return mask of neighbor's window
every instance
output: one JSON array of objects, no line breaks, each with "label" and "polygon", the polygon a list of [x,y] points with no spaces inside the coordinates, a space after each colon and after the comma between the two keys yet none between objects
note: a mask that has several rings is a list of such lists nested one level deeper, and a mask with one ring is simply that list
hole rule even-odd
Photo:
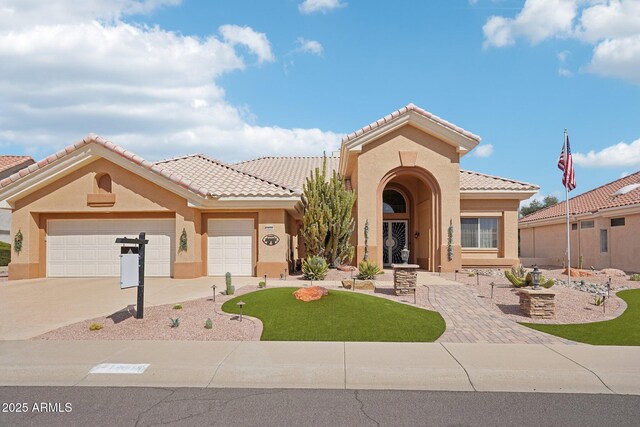
[{"label": "neighbor's window", "polygon": [[624,217],[622,218],[612,218],[610,222],[611,227],[622,226],[626,225],[625,224],[625,219]]},{"label": "neighbor's window", "polygon": [[588,221],[582,221],[580,227],[582,229],[594,228],[594,221],[592,220]]},{"label": "neighbor's window", "polygon": [[395,190],[383,190],[383,213],[407,213],[406,202],[404,196],[399,192]]},{"label": "neighbor's window", "polygon": [[577,223],[573,223],[572,225],[571,223],[571,230],[576,230],[578,229],[578,225]]},{"label": "neighbor's window", "polygon": [[488,248],[497,249],[498,245],[498,218],[461,218],[461,242],[463,248]]},{"label": "neighbor's window", "polygon": [[97,177],[97,182],[98,192],[101,193],[111,193],[112,191],[112,183],[111,178],[109,174],[102,174]]},{"label": "neighbor's window", "polygon": [[608,230],[606,229],[601,229],[600,232],[600,252],[604,253],[608,252]]}]

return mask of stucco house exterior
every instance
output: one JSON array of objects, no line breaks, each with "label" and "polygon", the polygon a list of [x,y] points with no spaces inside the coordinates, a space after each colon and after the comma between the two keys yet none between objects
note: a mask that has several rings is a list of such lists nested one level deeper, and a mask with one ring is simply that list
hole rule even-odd
[{"label": "stucco house exterior", "polygon": [[[119,275],[118,248],[114,238],[145,231],[150,241],[147,253],[147,275],[186,278],[225,274],[279,277],[305,255],[299,235],[305,200],[302,189],[306,177],[323,164],[323,157],[264,157],[229,165],[203,155],[192,155],[152,163],[96,135],[91,135],[0,182],[0,202],[13,211],[12,236],[21,231],[24,249],[13,257],[9,269],[10,279],[42,277],[111,276]],[[364,225],[369,222],[368,255],[382,266],[397,262],[404,244],[410,249],[410,261],[430,271],[449,271],[463,267],[503,267],[518,263],[517,235],[519,202],[533,195],[538,188],[531,184],[460,169],[460,159],[478,145],[481,138],[416,106],[412,103],[344,137],[339,156],[327,157],[328,172],[337,171],[357,197],[353,214],[357,225],[352,240],[356,250],[355,264],[365,256]],[[186,249],[179,244],[181,236],[187,239]]]},{"label": "stucco house exterior", "polygon": [[[571,263],[573,268],[579,268],[581,257],[583,268],[616,268],[629,272],[640,272],[640,171],[634,173],[572,198],[569,200],[571,253],[572,257]],[[566,257],[566,202],[562,202],[519,219],[520,247],[523,265],[561,265]]]},{"label": "stucco house exterior", "polygon": [[[1,155],[0,158],[0,180],[8,177],[14,174],[20,170],[34,163],[34,160],[29,156]],[[11,212],[8,210],[0,210],[0,242],[10,243],[11,217]]]}]

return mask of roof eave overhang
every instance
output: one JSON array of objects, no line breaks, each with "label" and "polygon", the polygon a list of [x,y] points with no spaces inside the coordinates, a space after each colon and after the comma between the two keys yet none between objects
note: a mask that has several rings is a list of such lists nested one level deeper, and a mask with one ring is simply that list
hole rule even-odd
[{"label": "roof eave overhang", "polygon": [[537,190],[460,190],[460,199],[516,199],[521,201],[529,198],[536,194]]},{"label": "roof eave overhang", "polygon": [[298,211],[302,203],[300,196],[296,195],[281,197],[255,196],[225,196],[213,198],[209,198],[189,203],[189,207],[200,209],[219,209],[223,210],[230,209],[282,209]]},{"label": "roof eave overhang", "polygon": [[0,197],[3,202],[3,208],[12,209],[16,201],[48,185],[56,180],[73,172],[99,159],[104,158],[117,165],[165,189],[185,198],[188,202],[200,200],[205,200],[202,196],[194,193],[168,179],[129,160],[112,151],[97,144],[88,144],[56,161],[34,171],[0,191]]},{"label": "roof eave overhang", "polygon": [[[575,221],[589,219],[599,217],[609,218],[624,215],[640,214],[640,203],[635,203],[637,204],[601,209],[596,211],[570,215],[570,222]],[[527,228],[559,224],[566,223],[566,216],[559,216],[537,220],[524,222],[519,222],[519,228]]]}]

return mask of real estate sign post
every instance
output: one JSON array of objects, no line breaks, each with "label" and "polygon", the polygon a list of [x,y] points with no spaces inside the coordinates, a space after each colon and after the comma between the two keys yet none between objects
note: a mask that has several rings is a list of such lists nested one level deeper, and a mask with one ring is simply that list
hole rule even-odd
[{"label": "real estate sign post", "polygon": [[[138,245],[137,258],[138,256],[138,275],[137,294],[136,317],[138,319],[142,319],[144,312],[144,296],[145,254],[145,246],[149,241],[145,239],[146,235],[146,232],[141,232],[138,239],[125,238],[125,237],[116,239],[116,243],[125,244],[134,244]],[[124,279],[121,272],[121,287],[124,282]]]}]

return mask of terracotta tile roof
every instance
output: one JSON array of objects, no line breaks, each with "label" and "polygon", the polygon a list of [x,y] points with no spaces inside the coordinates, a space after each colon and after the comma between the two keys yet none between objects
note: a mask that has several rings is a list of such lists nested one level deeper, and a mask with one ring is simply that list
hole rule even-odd
[{"label": "terracotta tile roof", "polygon": [[[569,211],[571,215],[576,215],[593,212],[605,209],[631,205],[640,204],[640,171],[619,179],[569,199]],[[566,203],[565,201],[538,211],[519,219],[520,224],[538,220],[550,219],[566,215],[565,207]],[[619,195],[615,193],[624,188]]]},{"label": "terracotta tile roof", "polygon": [[194,185],[207,190],[209,194],[215,197],[228,196],[254,196],[283,197],[299,195],[300,193],[281,184],[255,175],[231,165],[227,164],[200,154],[164,160],[154,164],[167,170],[188,178]]},{"label": "terracotta tile roof", "polygon": [[481,138],[480,137],[457,126],[411,103],[408,104],[408,105],[397,110],[380,119],[349,134],[342,138],[342,143],[345,143],[371,131],[385,124],[410,111],[413,111],[445,127],[466,137],[474,140],[480,142]]},{"label": "terracotta tile roof", "polygon": [[0,181],[0,189],[4,188],[8,186],[22,178],[59,160],[87,145],[94,143],[99,145],[146,169],[151,171],[195,193],[203,197],[207,197],[208,193],[208,189],[199,187],[194,183],[171,170],[162,167],[154,164],[131,152],[95,134],[89,134],[87,137],[39,161]]},{"label": "terracotta tile roof", "polygon": [[[263,157],[234,164],[233,166],[238,169],[257,176],[270,179],[282,185],[296,190],[297,192],[302,193],[304,184],[307,177],[317,168],[322,168],[323,160],[322,156],[314,157]],[[332,156],[327,158],[327,175],[330,176],[333,172],[338,170],[340,159],[339,157]]]},{"label": "terracotta tile roof", "polygon": [[21,165],[24,164],[26,168],[30,164],[34,163],[33,159],[29,156],[2,155],[0,158],[0,175],[3,172]]},{"label": "terracotta tile roof", "polygon": [[505,178],[484,174],[477,172],[465,170],[461,170],[460,183],[460,189],[463,191],[498,191],[502,190],[507,191],[535,191],[539,189],[537,186],[529,183],[517,181]]}]

